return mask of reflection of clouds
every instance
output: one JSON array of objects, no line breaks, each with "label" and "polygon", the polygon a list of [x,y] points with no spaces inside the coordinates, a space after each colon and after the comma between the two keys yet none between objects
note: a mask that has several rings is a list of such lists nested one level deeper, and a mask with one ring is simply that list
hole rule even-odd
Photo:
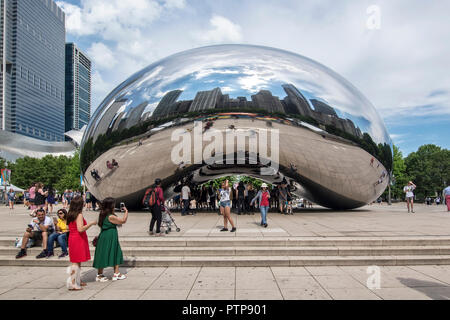
[{"label": "reflection of clouds", "polygon": [[[376,143],[390,141],[383,122],[370,102],[354,87],[350,83],[328,68],[307,58],[291,53],[272,48],[241,45],[225,45],[199,48],[183,52],[164,59],[135,74],[121,85],[124,89],[109,97],[110,99],[118,97],[121,92],[125,92],[127,99],[134,98],[136,106],[145,101],[150,102],[144,112],[153,111],[163,96],[173,90],[184,90],[178,100],[186,100],[193,99],[198,91],[204,91],[211,90],[215,87],[220,87],[223,93],[232,93],[236,96],[244,96],[248,98],[262,89],[270,91],[282,100],[286,95],[281,87],[283,83],[292,84],[303,92],[308,92],[308,97],[322,100],[335,109],[338,114],[343,115],[351,120],[364,131],[368,132]],[[100,106],[103,112],[111,105],[111,100],[105,100]]]}]

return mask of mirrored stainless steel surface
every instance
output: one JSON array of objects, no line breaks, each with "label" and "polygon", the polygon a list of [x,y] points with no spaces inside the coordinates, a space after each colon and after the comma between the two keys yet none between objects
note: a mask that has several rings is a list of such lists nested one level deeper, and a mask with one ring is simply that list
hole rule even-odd
[{"label": "mirrored stainless steel surface", "polygon": [[[109,195],[138,207],[146,188],[153,184],[155,178],[162,178],[166,196],[172,195],[174,186],[184,178],[200,184],[223,175],[242,174],[254,176],[270,183],[280,183],[284,177],[297,194],[326,207],[338,209],[356,208],[377,199],[387,187],[392,166],[392,144],[383,122],[373,106],[353,85],[325,66],[297,54],[268,47],[241,45],[219,45],[185,51],[161,60],[134,74],[110,93],[95,111],[83,137],[81,152],[81,164],[86,185],[99,200]],[[211,127],[225,135],[231,131],[241,130],[251,134],[259,129],[276,129],[279,133],[279,160],[271,175],[261,175],[262,161],[254,164],[249,160],[247,150],[244,163],[220,164],[195,163],[194,159],[183,163],[175,163],[170,155],[178,143],[171,139],[173,132],[180,129],[192,135],[195,121],[202,121],[202,131],[206,132]],[[119,166],[112,169],[106,168],[106,161],[116,160]],[[195,141],[203,150],[209,144],[204,141]],[[238,145],[231,153],[240,154]],[[224,158],[230,151],[223,149]]]}]

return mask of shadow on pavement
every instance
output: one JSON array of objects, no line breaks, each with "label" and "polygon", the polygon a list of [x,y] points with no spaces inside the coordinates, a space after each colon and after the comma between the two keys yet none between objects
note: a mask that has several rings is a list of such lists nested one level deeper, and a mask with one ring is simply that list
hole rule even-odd
[{"label": "shadow on pavement", "polygon": [[398,278],[399,281],[404,285],[417,291],[421,292],[426,295],[430,298],[434,300],[450,300],[450,286],[446,286],[441,283],[428,281],[419,280],[412,278]]}]

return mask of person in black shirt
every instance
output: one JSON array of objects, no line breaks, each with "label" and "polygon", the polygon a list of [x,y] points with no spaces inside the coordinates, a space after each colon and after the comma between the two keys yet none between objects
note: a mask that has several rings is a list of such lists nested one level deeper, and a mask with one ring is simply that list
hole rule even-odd
[{"label": "person in black shirt", "polygon": [[244,197],[245,187],[243,182],[241,180],[237,188],[237,203],[238,215],[241,215],[239,214],[244,213]]}]

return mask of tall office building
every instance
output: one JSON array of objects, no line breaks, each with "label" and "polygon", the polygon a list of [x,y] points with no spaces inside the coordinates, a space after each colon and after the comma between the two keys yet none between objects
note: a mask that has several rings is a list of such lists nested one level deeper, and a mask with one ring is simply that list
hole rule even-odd
[{"label": "tall office building", "polygon": [[55,141],[64,141],[64,100],[65,14],[56,4],[53,0],[35,0],[31,1],[15,0],[0,0],[1,10],[1,26],[0,57],[2,64],[0,79],[1,92],[0,97],[0,129],[44,140]]},{"label": "tall office building", "polygon": [[87,125],[90,119],[91,105],[91,61],[74,43],[67,43],[65,50],[65,131],[81,129],[84,125]]}]

